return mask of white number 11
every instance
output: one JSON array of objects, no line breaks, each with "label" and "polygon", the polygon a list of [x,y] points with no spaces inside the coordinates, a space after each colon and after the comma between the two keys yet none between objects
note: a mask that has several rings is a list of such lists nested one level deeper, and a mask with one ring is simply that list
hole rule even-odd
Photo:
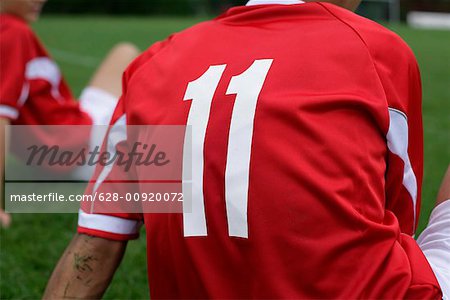
[{"label": "white number 11", "polygon": [[[227,153],[227,159],[225,175],[225,197],[229,236],[248,238],[247,209],[249,181],[249,172],[254,119],[257,101],[267,75],[273,61],[272,59],[257,60],[245,71],[241,75],[233,76],[226,92],[227,95],[236,94],[231,120]],[[191,137],[186,135],[184,144],[183,171],[183,193],[186,189],[185,184],[192,183],[192,212],[188,213],[187,208],[183,206],[183,214],[184,236],[207,236],[207,230],[203,190],[204,150],[205,136],[209,118],[211,105],[214,95],[226,66],[226,65],[212,66],[199,78],[189,83],[183,100],[192,100],[187,123],[192,128]],[[192,181],[189,180],[190,163],[188,155],[192,153]],[[192,152],[187,149],[192,144]],[[186,140],[191,138],[191,144]]]}]

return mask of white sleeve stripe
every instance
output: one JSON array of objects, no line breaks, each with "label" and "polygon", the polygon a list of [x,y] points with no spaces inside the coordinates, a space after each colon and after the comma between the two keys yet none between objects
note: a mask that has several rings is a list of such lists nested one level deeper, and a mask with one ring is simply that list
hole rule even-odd
[{"label": "white sleeve stripe", "polygon": [[26,81],[23,86],[21,92],[19,99],[17,103],[17,104],[19,107],[23,106],[28,99],[29,97],[30,86],[28,82]]},{"label": "white sleeve stripe", "polygon": [[416,221],[416,214],[417,192],[418,187],[417,180],[412,167],[408,153],[408,124],[406,115],[397,109],[389,108],[389,115],[390,119],[389,130],[387,134],[387,143],[389,151],[397,155],[402,159],[404,163],[403,184],[411,196],[414,215],[414,225]]},{"label": "white sleeve stripe", "polygon": [[[121,142],[127,139],[126,123],[127,121],[125,113],[115,122],[108,133],[106,138],[107,142],[106,146],[107,148],[107,152],[114,156],[117,152],[116,146]],[[109,164],[103,168],[97,179],[93,188],[93,193],[96,191],[110,173],[114,165],[115,164]]]},{"label": "white sleeve stripe", "polygon": [[18,110],[12,107],[5,105],[0,105],[0,116],[5,117],[7,117],[13,119],[17,119],[19,115],[19,114]]},{"label": "white sleeve stripe", "polygon": [[52,96],[58,101],[62,98],[59,90],[59,86],[62,78],[58,65],[54,61],[47,57],[37,57],[27,63],[25,74],[25,78],[28,80],[39,79],[45,80],[50,83],[52,88],[51,91]]},{"label": "white sleeve stripe", "polygon": [[130,235],[137,234],[141,225],[141,222],[136,220],[130,220],[118,217],[111,216],[98,214],[90,214],[83,212],[80,208],[78,219],[78,225],[84,228],[102,231],[110,233],[126,235]]}]

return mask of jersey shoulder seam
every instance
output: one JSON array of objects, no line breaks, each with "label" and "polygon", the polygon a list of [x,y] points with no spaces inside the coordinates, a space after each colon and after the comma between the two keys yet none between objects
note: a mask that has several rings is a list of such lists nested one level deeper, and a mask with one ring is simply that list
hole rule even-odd
[{"label": "jersey shoulder seam", "polygon": [[326,11],[334,18],[341,23],[346,26],[355,33],[355,34],[360,40],[364,45],[368,53],[373,66],[378,78],[378,82],[379,82],[383,90],[384,95],[385,95],[386,104],[388,107],[388,102],[386,90],[381,79],[376,63],[370,50],[370,48],[365,40],[361,34],[354,27],[344,20],[335,14],[323,4],[319,2],[315,2],[319,5]]},{"label": "jersey shoulder seam", "polygon": [[172,34],[164,40],[153,43],[146,51],[148,51],[157,43],[161,43],[163,44],[160,49],[159,49],[152,55],[136,68],[136,69],[133,76],[137,73],[146,65],[150,62],[152,61],[169,47],[179,36],[183,34],[187,31],[202,24],[209,23],[213,21],[211,20],[207,20],[209,21],[202,22],[198,24],[184,30]]},{"label": "jersey shoulder seam", "polygon": [[154,60],[155,57],[157,56],[166,49],[169,44],[175,37],[178,33],[177,33],[170,36],[164,40],[155,42],[140,55],[145,55],[146,51],[151,51],[151,48],[157,44],[157,43],[161,43],[162,44],[161,48],[156,51],[136,67],[136,68],[133,72],[129,80],[131,81],[131,79],[137,75],[147,64]]}]

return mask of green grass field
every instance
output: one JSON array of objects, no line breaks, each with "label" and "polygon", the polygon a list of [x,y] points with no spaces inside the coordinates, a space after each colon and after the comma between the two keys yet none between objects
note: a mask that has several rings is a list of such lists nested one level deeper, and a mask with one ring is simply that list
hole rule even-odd
[{"label": "green grass field", "polygon": [[[172,32],[179,31],[199,21],[198,19],[162,18],[139,19],[135,18],[77,17],[44,17],[35,27],[36,31],[53,54],[75,94],[79,95],[95,68],[95,64],[100,62],[105,53],[116,43],[122,41],[132,42],[144,49],[154,42],[164,38]],[[40,298],[49,276],[60,255],[75,231],[77,215],[73,214],[35,214],[14,215],[14,223],[9,230],[0,229],[0,299],[31,299]],[[423,192],[423,205],[420,230],[425,226],[432,207],[440,180],[450,160],[450,90],[449,86],[450,72],[450,31],[414,30],[400,25],[392,28],[409,43],[416,54],[422,70],[424,93],[425,163],[425,176]],[[140,240],[129,243],[125,258],[105,296],[106,299],[148,299],[148,291],[146,273],[146,257],[144,235],[144,231]]]}]

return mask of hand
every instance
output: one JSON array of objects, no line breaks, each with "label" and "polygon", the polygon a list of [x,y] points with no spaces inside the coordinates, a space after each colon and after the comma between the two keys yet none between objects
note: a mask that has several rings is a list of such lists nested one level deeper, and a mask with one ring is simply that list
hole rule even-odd
[{"label": "hand", "polygon": [[0,207],[0,222],[1,226],[6,228],[9,227],[9,226],[11,222],[11,216],[2,209]]},{"label": "hand", "polygon": [[450,165],[449,165],[441,185],[437,198],[436,206],[440,204],[445,201],[450,199]]}]

